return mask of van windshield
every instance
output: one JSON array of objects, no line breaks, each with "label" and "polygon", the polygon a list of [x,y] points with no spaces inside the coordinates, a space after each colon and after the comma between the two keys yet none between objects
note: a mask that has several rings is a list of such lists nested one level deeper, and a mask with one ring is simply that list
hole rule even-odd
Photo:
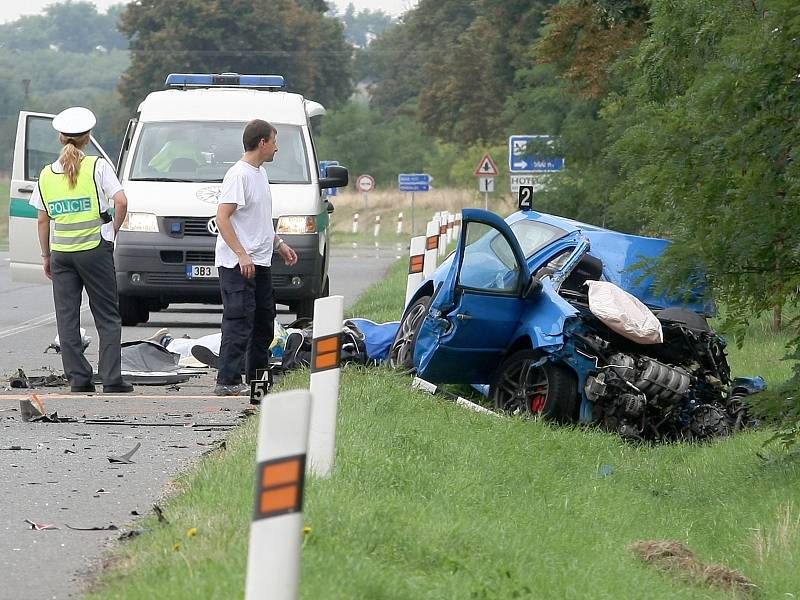
[{"label": "van windshield", "polygon": [[[228,169],[241,158],[243,152],[242,135],[245,126],[244,122],[175,121],[142,123],[129,180],[149,181],[221,182]],[[278,151],[273,161],[264,165],[271,183],[307,184],[311,181],[302,129],[298,126],[276,124]]]}]

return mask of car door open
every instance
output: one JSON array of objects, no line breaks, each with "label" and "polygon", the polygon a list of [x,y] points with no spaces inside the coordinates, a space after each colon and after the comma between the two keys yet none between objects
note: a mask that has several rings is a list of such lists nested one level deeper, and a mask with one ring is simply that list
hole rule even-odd
[{"label": "car door open", "polygon": [[485,378],[502,359],[512,338],[519,326],[519,320],[526,303],[525,294],[530,285],[530,274],[522,251],[510,227],[499,217],[490,212],[474,209],[464,209],[461,235],[448,273],[432,300],[429,311],[421,325],[415,348],[415,363],[422,378],[441,383],[485,383]]}]

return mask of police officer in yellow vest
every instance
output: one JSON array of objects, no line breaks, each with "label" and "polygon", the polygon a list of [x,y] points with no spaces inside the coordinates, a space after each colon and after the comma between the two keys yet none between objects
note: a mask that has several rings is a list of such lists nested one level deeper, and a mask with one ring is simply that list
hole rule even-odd
[{"label": "police officer in yellow vest", "polygon": [[[80,308],[83,290],[86,290],[99,337],[99,372],[105,393],[132,392],[133,386],[122,379],[120,365],[121,321],[119,313],[112,242],[127,214],[127,199],[112,166],[104,158],[84,155],[83,148],[90,142],[90,131],[97,121],[94,115],[88,108],[72,107],[61,112],[53,119],[53,126],[59,133],[59,140],[63,147],[57,161],[43,168],[29,203],[39,210],[38,231],[45,274],[52,280],[55,309],[64,370],[74,392],[95,392],[92,367],[83,354],[80,330]],[[114,200],[114,217],[109,216],[108,197]],[[54,224],[51,238],[51,220]]]}]

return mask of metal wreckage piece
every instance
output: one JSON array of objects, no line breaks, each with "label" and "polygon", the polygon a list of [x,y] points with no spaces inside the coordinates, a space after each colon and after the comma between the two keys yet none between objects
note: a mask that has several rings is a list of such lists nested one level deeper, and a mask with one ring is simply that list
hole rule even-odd
[{"label": "metal wreckage piece", "polygon": [[551,360],[567,353],[580,357],[584,365],[582,382],[585,397],[590,402],[592,421],[608,431],[616,432],[624,438],[641,441],[703,440],[727,435],[753,424],[746,412],[743,397],[764,389],[766,385],[761,377],[732,379],[724,351],[725,341],[704,322],[689,324],[660,317],[664,334],[664,344],[644,345],[634,343],[590,320],[578,319],[567,328],[568,342],[561,351],[550,356]]}]

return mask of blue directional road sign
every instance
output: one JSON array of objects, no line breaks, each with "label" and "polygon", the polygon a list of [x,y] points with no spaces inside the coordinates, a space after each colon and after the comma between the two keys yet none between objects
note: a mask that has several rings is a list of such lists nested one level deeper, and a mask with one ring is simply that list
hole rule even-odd
[{"label": "blue directional road sign", "polygon": [[399,174],[398,177],[399,191],[404,192],[426,192],[430,190],[430,182],[432,181],[432,177],[428,174],[422,173],[424,174]]},{"label": "blue directional road sign", "polygon": [[558,172],[564,170],[565,162],[564,158],[543,156],[528,153],[528,144],[535,140],[539,142],[551,140],[551,136],[539,135],[513,135],[509,137],[509,169],[510,173],[537,173]]},{"label": "blue directional road sign", "polygon": [[[327,176],[327,166],[338,166],[340,162],[336,161],[319,161],[319,174],[321,178]],[[336,196],[338,193],[338,188],[326,188],[326,192],[328,196]]]}]

